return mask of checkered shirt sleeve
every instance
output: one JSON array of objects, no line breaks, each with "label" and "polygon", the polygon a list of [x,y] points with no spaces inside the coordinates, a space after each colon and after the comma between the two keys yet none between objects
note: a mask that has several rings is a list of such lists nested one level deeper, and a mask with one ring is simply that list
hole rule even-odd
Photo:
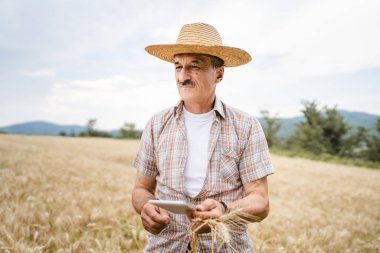
[{"label": "checkered shirt sleeve", "polygon": [[269,151],[265,135],[261,126],[257,119],[252,117],[252,124],[249,133],[248,139],[244,149],[240,158],[239,169],[240,174],[241,178],[243,184],[254,181],[274,173],[274,170],[272,165]]},{"label": "checkered shirt sleeve", "polygon": [[154,146],[153,135],[153,129],[152,125],[153,121],[153,118],[148,121],[148,122],[144,130],[142,135],[138,152],[135,159],[133,163],[133,167],[134,167],[139,171],[141,175],[149,177],[156,177],[158,173],[156,163]]}]

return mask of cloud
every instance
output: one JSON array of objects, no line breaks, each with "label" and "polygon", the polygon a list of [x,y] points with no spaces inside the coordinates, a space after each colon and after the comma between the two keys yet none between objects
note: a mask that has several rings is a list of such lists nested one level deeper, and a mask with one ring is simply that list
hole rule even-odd
[{"label": "cloud", "polygon": [[25,71],[24,74],[28,76],[37,77],[50,77],[55,76],[56,72],[55,69],[51,68],[43,68],[41,69]]},{"label": "cloud", "polygon": [[[375,0],[365,1],[357,1],[353,0],[345,1],[336,0],[332,1],[324,0],[320,1],[298,1],[282,4],[277,1],[270,1],[266,3],[254,1],[245,1],[231,5],[229,1],[224,1],[218,6],[219,10],[212,12],[209,18],[215,22],[226,44],[245,47],[255,58],[263,58],[277,56],[278,60],[267,66],[268,71],[276,72],[285,78],[282,79],[310,76],[329,75],[351,72],[360,69],[380,66],[380,48],[375,45],[380,45],[380,34],[376,32],[380,24],[380,18],[378,14],[380,7],[380,2]],[[275,6],[274,2],[279,3],[280,6]],[[221,15],[226,18],[220,19]]]},{"label": "cloud", "polygon": [[[25,84],[29,84],[28,96],[39,102],[41,114],[34,110],[28,117],[45,115],[46,120],[84,123],[90,117],[98,117],[108,127],[120,126],[125,120],[136,122],[141,127],[153,113],[177,102],[178,97],[173,79],[172,66],[145,53],[143,48],[150,44],[163,43],[174,43],[183,24],[195,22],[206,22],[215,26],[221,34],[225,45],[243,48],[252,54],[253,60],[250,64],[237,68],[226,69],[226,76],[217,91],[223,100],[254,115],[265,106],[285,116],[299,114],[300,100],[304,98],[315,98],[322,102],[341,101],[348,108],[379,110],[377,99],[372,95],[379,92],[364,88],[376,85],[359,79],[346,88],[344,77],[363,69],[380,69],[380,35],[377,31],[380,24],[380,1],[374,0],[358,1],[354,0],[286,1],[270,0],[266,1],[244,0],[232,2],[228,0],[179,2],[174,0],[162,1],[121,1],[117,0],[103,1],[0,1],[0,53],[1,57],[0,71],[3,80],[0,85],[5,91],[0,96],[8,111],[29,111],[30,106],[20,107],[26,96],[19,90],[24,90]],[[352,94],[361,94],[354,99],[346,99]],[[374,73],[364,74],[379,79]]]},{"label": "cloud", "polygon": [[156,81],[152,83],[147,84],[145,80],[132,78],[125,76],[114,76],[110,78],[90,80],[77,80],[61,83],[55,83],[42,104],[42,108],[49,117],[60,119],[70,117],[84,122],[89,118],[98,118],[102,127],[109,129],[120,126],[125,122],[135,122],[140,128],[144,127],[147,120],[156,112],[172,105],[179,99],[175,89],[175,85],[168,85],[168,82],[161,83]]}]

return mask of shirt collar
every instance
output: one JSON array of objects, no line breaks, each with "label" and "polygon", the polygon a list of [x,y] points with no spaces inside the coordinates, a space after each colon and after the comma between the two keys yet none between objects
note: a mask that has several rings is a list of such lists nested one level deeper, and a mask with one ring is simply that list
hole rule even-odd
[{"label": "shirt collar", "polygon": [[[223,108],[223,104],[220,99],[217,98],[219,97],[215,97],[214,106],[212,110],[213,110],[219,114],[224,120],[225,118],[225,113]],[[182,100],[180,100],[174,108],[175,116],[175,117],[177,120],[182,116],[183,112],[184,101]]]}]

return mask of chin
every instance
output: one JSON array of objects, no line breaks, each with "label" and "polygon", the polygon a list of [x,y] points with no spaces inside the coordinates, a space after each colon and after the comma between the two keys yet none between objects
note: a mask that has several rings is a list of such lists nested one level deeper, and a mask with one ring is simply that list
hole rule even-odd
[{"label": "chin", "polygon": [[195,96],[196,98],[195,94],[193,94],[189,92],[186,92],[182,91],[178,94],[180,94],[180,97],[183,98],[181,99],[185,101],[194,100]]}]

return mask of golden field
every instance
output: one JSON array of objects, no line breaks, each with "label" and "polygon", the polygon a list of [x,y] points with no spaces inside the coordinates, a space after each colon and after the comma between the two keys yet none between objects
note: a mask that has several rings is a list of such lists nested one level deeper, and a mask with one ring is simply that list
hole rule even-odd
[{"label": "golden field", "polygon": [[[138,141],[87,138],[14,136],[0,135],[0,252],[141,252],[146,241],[146,233],[142,228],[139,217],[134,211],[130,201],[135,172],[131,164],[138,147]],[[257,252],[380,252],[380,171],[279,156],[272,156],[276,169],[276,174],[269,176],[271,207],[270,215],[263,222],[250,225],[250,233]]]}]

